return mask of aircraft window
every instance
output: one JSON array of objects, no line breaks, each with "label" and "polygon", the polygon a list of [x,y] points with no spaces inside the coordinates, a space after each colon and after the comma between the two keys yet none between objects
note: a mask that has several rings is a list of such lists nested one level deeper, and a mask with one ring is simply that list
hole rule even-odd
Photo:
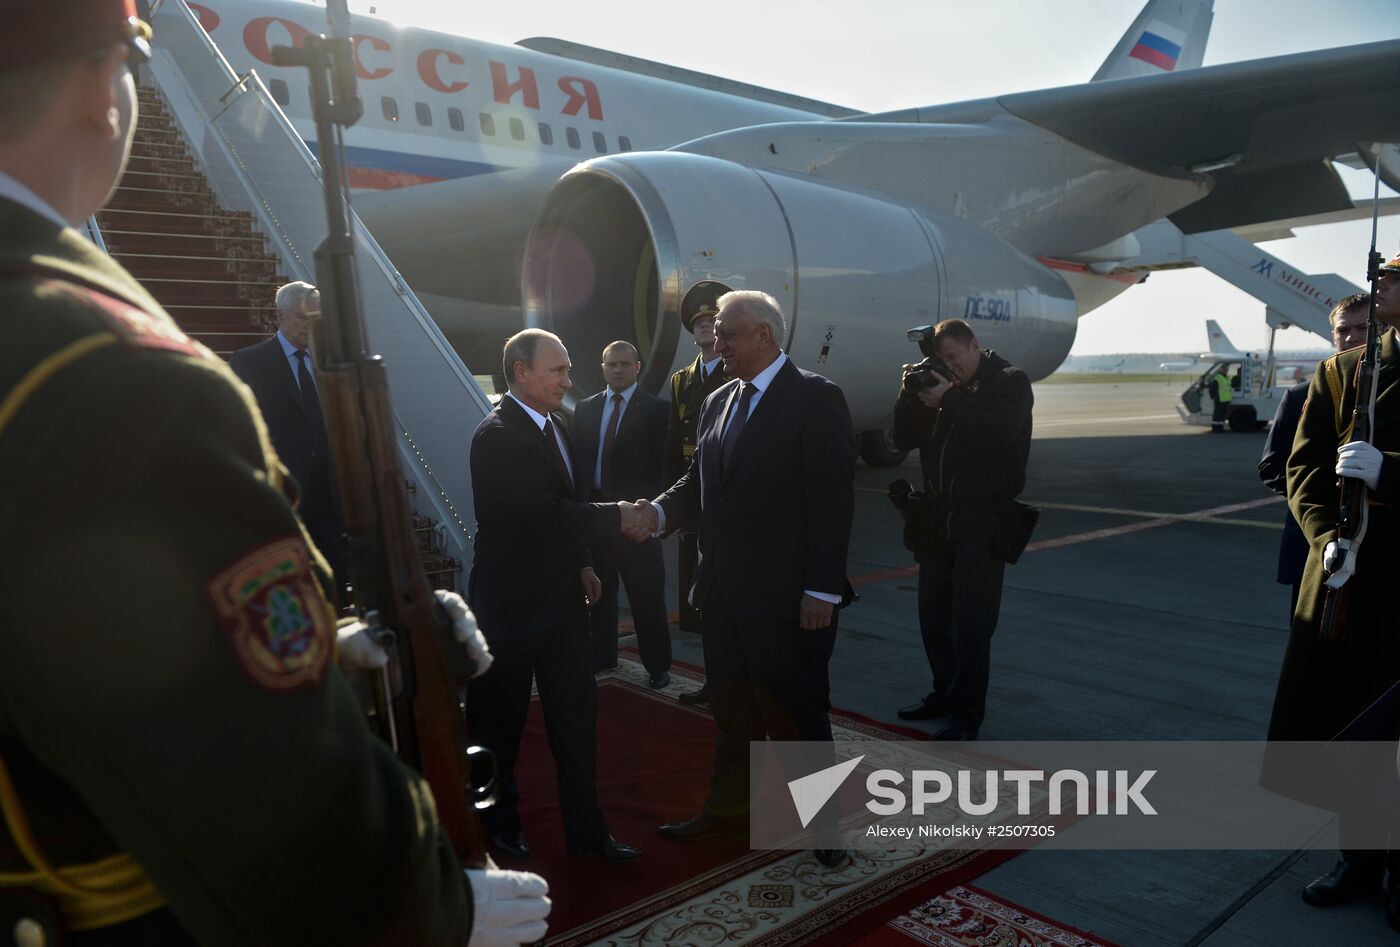
[{"label": "aircraft window", "polygon": [[619,150],[624,152],[632,150],[632,145],[628,136],[619,136],[618,142],[619,146]]},{"label": "aircraft window", "polygon": [[423,102],[417,102],[415,105],[415,110],[418,123],[422,126],[429,127],[432,125],[432,115],[431,110],[428,104]]},{"label": "aircraft window", "polygon": [[606,138],[602,132],[595,131],[593,134],[593,141],[595,149],[598,153],[606,153],[607,149]]},{"label": "aircraft window", "polygon": [[395,99],[391,97],[385,96],[381,98],[382,111],[385,119],[391,122],[397,122],[399,117],[398,107]]},{"label": "aircraft window", "polygon": [[509,120],[510,133],[512,138],[519,141],[524,141],[524,130],[522,121],[516,117]]},{"label": "aircraft window", "polygon": [[283,80],[279,79],[271,79],[268,83],[268,88],[274,100],[281,106],[285,107],[289,105],[289,92],[287,83]]},{"label": "aircraft window", "polygon": [[552,145],[553,141],[553,136],[551,127],[546,123],[540,123],[538,129],[541,143],[545,145]]},{"label": "aircraft window", "polygon": [[493,116],[487,113],[479,113],[479,122],[482,133],[489,136],[495,136],[495,124]]},{"label": "aircraft window", "polygon": [[449,107],[447,110],[449,124],[452,130],[460,132],[464,130],[464,121],[463,116],[460,110],[454,107]]},{"label": "aircraft window", "polygon": [[580,138],[577,130],[571,126],[566,129],[566,137],[569,147],[577,150],[580,146]]}]

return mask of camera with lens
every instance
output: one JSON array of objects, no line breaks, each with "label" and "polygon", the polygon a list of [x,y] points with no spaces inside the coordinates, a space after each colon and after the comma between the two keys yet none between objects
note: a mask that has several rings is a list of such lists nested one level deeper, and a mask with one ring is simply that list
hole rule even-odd
[{"label": "camera with lens", "polygon": [[936,355],[936,344],[932,324],[908,330],[907,337],[917,343],[925,359],[904,373],[903,386],[911,393],[938,386],[938,380],[934,377],[935,373],[945,379],[951,379],[951,373],[945,362]]}]

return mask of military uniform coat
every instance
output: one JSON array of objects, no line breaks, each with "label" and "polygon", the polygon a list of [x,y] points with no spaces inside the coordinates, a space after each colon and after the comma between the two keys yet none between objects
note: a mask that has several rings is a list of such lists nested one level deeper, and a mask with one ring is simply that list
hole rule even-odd
[{"label": "military uniform coat", "polygon": [[[134,857],[189,933],[202,945],[466,944],[472,897],[433,813],[429,789],[370,734],[352,692],[333,662],[334,619],[322,593],[327,573],[283,493],[288,477],[271,448],[250,393],[217,357],[187,338],[132,277],[76,233],[12,202],[0,200],[0,483],[0,531],[7,549],[0,590],[6,613],[0,636],[0,750],[44,855],[63,866],[124,852]],[[0,825],[0,872],[31,870]]]},{"label": "military uniform coat", "polygon": [[686,472],[697,442],[701,407],[705,399],[728,380],[721,363],[705,378],[703,356],[698,356],[691,365],[674,373],[671,379],[671,408],[663,458],[663,476],[666,487],[674,483]]},{"label": "military uniform coat", "polygon": [[[1385,454],[1378,489],[1370,494],[1368,531],[1358,556],[1356,572],[1350,580],[1343,640],[1319,641],[1318,629],[1325,598],[1322,556],[1326,543],[1335,537],[1340,493],[1335,472],[1337,448],[1347,442],[1355,401],[1355,372],[1364,348],[1351,349],[1323,361],[1313,377],[1288,464],[1288,492],[1290,508],[1308,542],[1308,554],[1269,729],[1269,740],[1329,741],[1400,678],[1400,637],[1397,630],[1396,576],[1400,574],[1400,402],[1400,361],[1394,329],[1382,336],[1373,444]],[[1333,398],[1333,390],[1344,391],[1340,404]]]}]

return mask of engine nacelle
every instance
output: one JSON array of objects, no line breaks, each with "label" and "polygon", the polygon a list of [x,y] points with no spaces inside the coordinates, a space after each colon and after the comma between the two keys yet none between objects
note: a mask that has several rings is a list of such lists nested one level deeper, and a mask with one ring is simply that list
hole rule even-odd
[{"label": "engine nacelle", "polygon": [[778,298],[789,321],[785,348],[800,367],[826,375],[844,389],[858,430],[879,428],[892,410],[901,363],[919,360],[917,348],[907,340],[907,329],[951,317],[967,318],[984,346],[994,348],[1037,379],[1059,367],[1074,340],[1077,312],[1073,295],[1059,275],[966,221],[930,213],[885,195],[787,173],[762,171],[725,160],[677,152],[630,153],[596,159],[572,169],[551,189],[525,247],[522,276],[525,323],[556,331],[569,346],[581,395],[602,389],[598,357],[606,343],[624,338],[638,345],[644,365],[642,386],[660,393],[670,373],[696,355],[678,318],[683,291],[698,279],[717,279],[736,289],[760,289]]}]

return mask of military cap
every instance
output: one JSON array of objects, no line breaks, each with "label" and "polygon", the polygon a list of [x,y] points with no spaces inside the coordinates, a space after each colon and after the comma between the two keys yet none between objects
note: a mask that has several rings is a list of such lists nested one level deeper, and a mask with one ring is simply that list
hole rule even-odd
[{"label": "military cap", "polygon": [[692,285],[683,298],[680,313],[681,320],[685,329],[693,334],[693,322],[702,315],[714,315],[718,313],[717,300],[723,295],[731,291],[729,287],[717,281],[711,280],[702,280]]},{"label": "military cap", "polygon": [[[125,42],[136,56],[149,59],[151,30],[148,24],[138,17],[135,0],[0,0],[0,11],[12,27],[0,35],[0,70],[14,70],[60,59],[82,56],[119,42]],[[23,28],[14,28],[14,24],[23,24]]]},{"label": "military cap", "polygon": [[1385,273],[1391,273],[1400,274],[1400,255],[1398,255],[1387,262],[1381,264],[1379,268],[1380,272]]}]

